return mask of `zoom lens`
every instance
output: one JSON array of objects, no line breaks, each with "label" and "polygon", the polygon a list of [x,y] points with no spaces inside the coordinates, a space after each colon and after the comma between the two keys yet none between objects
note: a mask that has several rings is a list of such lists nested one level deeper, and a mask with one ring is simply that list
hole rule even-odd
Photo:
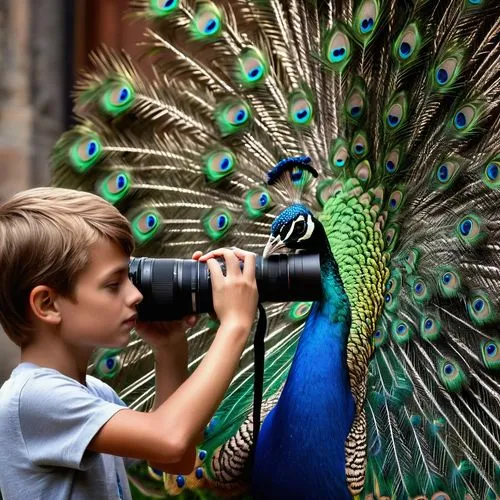
[{"label": "zoom lens", "polygon": [[[144,321],[161,321],[179,319],[186,315],[213,312],[212,290],[208,265],[197,261],[181,259],[156,259],[155,258],[132,258],[129,265],[129,276],[134,285],[140,290],[144,297],[138,308],[139,318]],[[322,295],[319,255],[277,255],[264,259],[258,255],[256,261],[256,279],[260,302],[314,301],[320,299]]]}]

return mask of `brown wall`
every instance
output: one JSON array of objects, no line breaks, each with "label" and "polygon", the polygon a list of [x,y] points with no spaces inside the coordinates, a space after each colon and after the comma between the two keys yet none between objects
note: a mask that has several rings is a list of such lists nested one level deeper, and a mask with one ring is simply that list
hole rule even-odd
[{"label": "brown wall", "polygon": [[[88,52],[104,44],[112,48],[123,48],[135,57],[141,52],[135,43],[140,39],[144,26],[138,22],[131,23],[123,18],[127,8],[128,0],[36,0],[37,9],[33,10],[33,2],[26,0],[0,0],[0,201],[23,189],[39,185],[46,185],[49,181],[49,157],[52,146],[68,122],[68,82],[82,67],[88,65]],[[19,360],[19,352],[0,329],[0,385]],[[73,8],[75,20],[73,26],[69,26],[65,13],[68,5]],[[68,70],[68,57],[73,51],[73,66]],[[66,46],[68,33],[73,35],[72,45]]]}]

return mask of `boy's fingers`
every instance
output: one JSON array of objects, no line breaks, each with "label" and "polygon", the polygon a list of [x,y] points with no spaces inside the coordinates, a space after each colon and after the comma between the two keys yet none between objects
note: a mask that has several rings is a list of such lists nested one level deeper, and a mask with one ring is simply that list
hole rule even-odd
[{"label": "boy's fingers", "polygon": [[230,275],[241,274],[240,262],[238,258],[232,250],[227,249],[223,249],[222,254],[224,257],[226,264],[226,275]]},{"label": "boy's fingers", "polygon": [[252,253],[249,252],[245,255],[244,260],[243,275],[248,279],[253,281],[255,279],[256,265],[256,255]]},{"label": "boy's fingers", "polygon": [[245,255],[252,252],[247,252],[242,250],[235,247],[231,247],[233,248],[221,248],[214,250],[211,251],[206,254],[202,255],[199,260],[202,261],[208,260],[210,258],[219,257],[223,255],[225,251],[230,251],[234,254],[243,259],[244,255]]},{"label": "boy's fingers", "polygon": [[189,315],[188,317],[187,315],[184,319],[185,324],[190,328],[191,328],[197,323],[198,317],[195,315]]},{"label": "boy's fingers", "polygon": [[244,260],[246,256],[251,255],[255,256],[257,255],[253,252],[246,251],[238,248],[236,247],[230,248],[239,259]]},{"label": "boy's fingers", "polygon": [[213,258],[211,258],[206,262],[210,272],[210,274],[212,278],[212,283],[215,281],[220,280],[224,278],[219,262]]},{"label": "boy's fingers", "polygon": [[226,265],[226,275],[229,274],[241,273],[240,265],[239,260],[232,250],[226,248],[222,248],[213,251],[205,255],[198,260],[203,261],[208,258],[207,263],[208,263],[210,259],[214,259],[219,257],[223,257],[225,261]]},{"label": "boy's fingers", "polygon": [[195,251],[192,256],[192,259],[195,260],[199,260],[200,258],[203,254],[201,251]]}]

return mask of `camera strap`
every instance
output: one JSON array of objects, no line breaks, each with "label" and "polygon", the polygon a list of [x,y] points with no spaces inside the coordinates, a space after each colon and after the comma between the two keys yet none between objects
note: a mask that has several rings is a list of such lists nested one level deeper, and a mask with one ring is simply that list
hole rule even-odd
[{"label": "camera strap", "polygon": [[265,309],[260,303],[258,304],[259,316],[256,331],[254,337],[254,387],[253,410],[253,440],[250,452],[249,463],[252,469],[254,460],[256,447],[261,425],[261,410],[263,393],[264,371],[264,363],[265,351],[264,342],[267,329],[267,318]]}]

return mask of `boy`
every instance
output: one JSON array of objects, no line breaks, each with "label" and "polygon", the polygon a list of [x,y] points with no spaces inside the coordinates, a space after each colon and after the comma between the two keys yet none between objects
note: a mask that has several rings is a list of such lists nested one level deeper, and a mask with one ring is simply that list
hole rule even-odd
[{"label": "boy", "polygon": [[[255,255],[243,251],[222,249],[203,256],[198,251],[193,257],[207,262],[212,278],[214,308],[220,322],[220,327],[208,352],[198,368],[187,378],[187,346],[184,329],[195,321],[140,325],[138,330],[154,351],[156,363],[156,398],[151,413],[142,413],[128,409],[109,386],[85,374],[89,358],[96,347],[125,347],[135,322],[136,307],[143,298],[127,277],[128,261],[133,249],[133,241],[128,221],[113,207],[97,196],[83,192],[54,188],[38,188],[19,193],[0,207],[0,322],[8,336],[21,347],[21,362],[0,391],[0,490],[4,500],[25,499],[102,499],[131,498],[122,457],[148,460],[153,467],[174,473],[189,473],[195,464],[195,446],[228,387],[249,334],[256,310]],[[215,257],[224,257],[227,269],[225,277]],[[240,271],[239,260],[245,261]]]}]

